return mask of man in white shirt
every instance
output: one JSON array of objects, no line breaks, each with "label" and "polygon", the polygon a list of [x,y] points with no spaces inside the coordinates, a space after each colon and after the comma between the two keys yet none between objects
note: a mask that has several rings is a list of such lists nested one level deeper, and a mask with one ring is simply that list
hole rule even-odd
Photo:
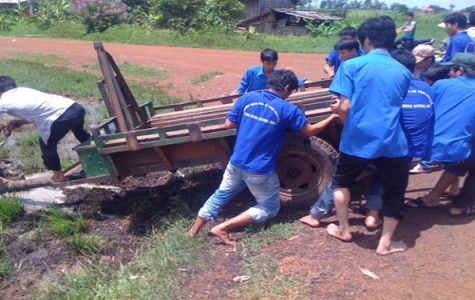
[{"label": "man in white shirt", "polygon": [[40,134],[40,145],[42,153],[43,162],[47,169],[52,170],[54,174],[52,180],[56,182],[61,182],[66,180],[61,168],[60,160],[57,150],[57,143],[71,130],[75,136],[81,143],[88,140],[92,137],[84,128],[84,122],[85,112],[84,108],[73,100],[60,96],[41,92],[33,89],[22,87],[17,87],[15,80],[9,76],[0,76],[0,114],[6,113],[19,118],[11,121],[9,124],[9,130],[13,130],[20,127],[25,124],[32,124],[37,127]]}]

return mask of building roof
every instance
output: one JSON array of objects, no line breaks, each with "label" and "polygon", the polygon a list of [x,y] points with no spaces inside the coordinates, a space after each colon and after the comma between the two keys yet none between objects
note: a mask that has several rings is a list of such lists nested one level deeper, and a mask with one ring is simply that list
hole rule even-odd
[{"label": "building roof", "polygon": [[327,15],[313,11],[300,10],[296,10],[292,8],[271,8],[271,9],[261,14],[245,20],[241,21],[238,25],[254,21],[274,12],[278,12],[302,18],[313,20],[330,21],[343,20],[344,18],[339,16],[335,16]]}]

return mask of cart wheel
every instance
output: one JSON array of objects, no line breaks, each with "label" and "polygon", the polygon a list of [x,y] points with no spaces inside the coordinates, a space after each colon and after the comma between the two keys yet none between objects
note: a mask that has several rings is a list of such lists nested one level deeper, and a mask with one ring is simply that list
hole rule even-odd
[{"label": "cart wheel", "polygon": [[300,133],[288,133],[285,141],[277,160],[277,173],[279,177],[281,187],[280,192],[281,204],[288,205],[309,206],[314,203],[327,184],[334,172],[338,152],[329,144],[320,138],[314,137],[308,137]]}]

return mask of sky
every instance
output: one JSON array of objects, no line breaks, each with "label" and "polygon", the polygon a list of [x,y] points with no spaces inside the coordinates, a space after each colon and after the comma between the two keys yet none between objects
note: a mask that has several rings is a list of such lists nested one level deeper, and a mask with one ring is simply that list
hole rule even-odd
[{"label": "sky", "polygon": [[[393,3],[398,3],[407,5],[411,9],[415,7],[422,8],[427,7],[431,5],[437,5],[444,8],[449,9],[449,4],[454,4],[455,6],[454,10],[461,10],[467,7],[473,6],[475,3],[473,0],[449,0],[451,1],[445,0],[378,0],[384,2],[389,6]],[[313,3],[319,5],[321,2],[321,0],[313,0]]]},{"label": "sky", "polygon": [[384,2],[389,5],[392,3],[399,3],[407,5],[409,9],[415,7],[422,8],[427,7],[431,5],[437,5],[444,8],[449,9],[449,4],[454,4],[454,10],[461,10],[467,7],[473,6],[475,3],[473,0],[449,0],[451,1],[445,0],[385,0],[379,1]]}]

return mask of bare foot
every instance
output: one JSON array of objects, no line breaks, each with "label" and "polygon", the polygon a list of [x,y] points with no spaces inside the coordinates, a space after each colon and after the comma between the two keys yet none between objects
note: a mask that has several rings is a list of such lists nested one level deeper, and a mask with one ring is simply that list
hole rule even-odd
[{"label": "bare foot", "polygon": [[376,253],[380,255],[387,255],[404,251],[407,249],[407,245],[402,241],[390,241],[389,245],[385,245],[379,244],[377,250],[376,248]]},{"label": "bare foot", "polygon": [[365,221],[365,226],[369,229],[374,229],[378,227],[382,224],[382,220],[379,217],[379,211],[375,210],[369,210],[366,216]]},{"label": "bare foot", "polygon": [[438,206],[440,205],[439,198],[433,199],[430,193],[429,193],[425,195],[424,195],[421,197],[420,197],[424,203],[428,206]]},{"label": "bare foot", "polygon": [[190,230],[186,232],[186,235],[190,237],[193,237],[196,233],[194,230],[190,229]]},{"label": "bare foot", "polygon": [[352,240],[352,236],[351,233],[347,232],[343,233],[340,229],[336,224],[329,224],[327,227],[327,234],[338,239],[345,242],[349,242]]},{"label": "bare foot", "polygon": [[220,229],[220,225],[219,225],[217,226],[216,226],[211,229],[211,233],[220,239],[224,244],[229,245],[233,245],[237,242],[231,240],[229,237],[228,232],[221,228]]},{"label": "bare foot", "polygon": [[320,226],[321,225],[320,220],[316,218],[311,215],[307,215],[299,219],[300,222],[304,224],[308,225],[313,228],[316,228]]},{"label": "bare foot", "polygon": [[60,170],[58,171],[53,171],[53,176],[51,178],[53,182],[62,182],[66,181],[66,179],[62,171]]},{"label": "bare foot", "polygon": [[63,175],[62,177],[52,176],[51,179],[53,182],[63,182],[65,181],[65,177]]}]

